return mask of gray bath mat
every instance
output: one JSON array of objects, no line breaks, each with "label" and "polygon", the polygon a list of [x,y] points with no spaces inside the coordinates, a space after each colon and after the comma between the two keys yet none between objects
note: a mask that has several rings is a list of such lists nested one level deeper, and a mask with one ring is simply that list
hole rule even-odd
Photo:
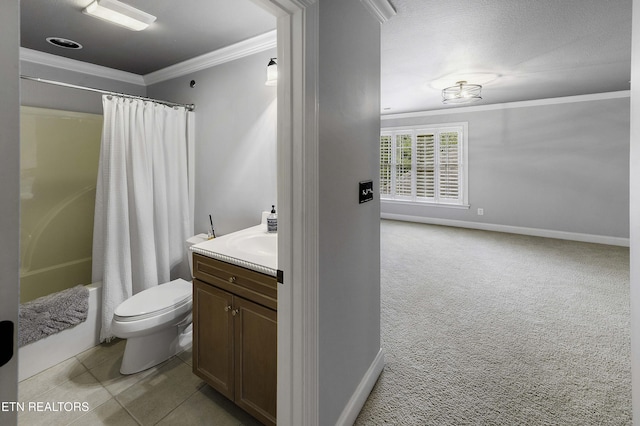
[{"label": "gray bath mat", "polygon": [[83,284],[24,303],[20,305],[18,341],[20,347],[76,325],[86,320],[88,312],[88,303],[89,291]]}]

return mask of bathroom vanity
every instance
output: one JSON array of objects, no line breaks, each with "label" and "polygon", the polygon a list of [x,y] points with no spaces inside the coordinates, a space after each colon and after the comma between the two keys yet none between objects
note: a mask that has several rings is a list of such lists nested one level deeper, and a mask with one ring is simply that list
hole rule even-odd
[{"label": "bathroom vanity", "polygon": [[[277,282],[274,256],[277,249],[277,240],[274,234],[266,234],[266,228],[258,226],[193,246],[193,372],[244,410],[266,425],[276,425],[277,379]],[[253,252],[253,256],[244,252]]]}]

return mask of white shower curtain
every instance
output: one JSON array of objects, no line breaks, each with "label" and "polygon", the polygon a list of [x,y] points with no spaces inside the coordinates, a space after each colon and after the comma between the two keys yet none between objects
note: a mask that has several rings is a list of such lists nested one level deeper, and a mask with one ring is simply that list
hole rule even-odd
[{"label": "white shower curtain", "polygon": [[93,282],[102,281],[102,325],[100,341],[112,339],[111,324],[115,308],[122,302],[136,293],[179,277],[190,278],[184,242],[190,236],[192,229],[189,207],[189,185],[187,161],[187,111],[183,108],[173,108],[147,101],[104,95],[103,99],[104,119],[100,160],[97,183],[94,224],[92,274]]}]

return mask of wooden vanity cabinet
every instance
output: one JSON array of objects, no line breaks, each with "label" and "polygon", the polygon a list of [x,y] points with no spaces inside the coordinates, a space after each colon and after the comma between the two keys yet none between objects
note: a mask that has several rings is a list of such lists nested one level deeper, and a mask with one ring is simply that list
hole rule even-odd
[{"label": "wooden vanity cabinet", "polygon": [[193,372],[215,389],[266,425],[276,425],[277,376],[277,279],[273,277],[194,253],[193,308]]}]

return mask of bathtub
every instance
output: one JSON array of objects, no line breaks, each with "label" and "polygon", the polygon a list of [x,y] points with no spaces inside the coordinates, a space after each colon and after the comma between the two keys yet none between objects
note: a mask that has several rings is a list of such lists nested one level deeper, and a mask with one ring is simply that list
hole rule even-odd
[{"label": "bathtub", "polygon": [[99,337],[101,325],[101,283],[94,283],[86,286],[89,290],[89,309],[87,319],[83,322],[75,326],[26,345],[18,349],[18,380],[22,381],[38,373],[99,344]]}]

